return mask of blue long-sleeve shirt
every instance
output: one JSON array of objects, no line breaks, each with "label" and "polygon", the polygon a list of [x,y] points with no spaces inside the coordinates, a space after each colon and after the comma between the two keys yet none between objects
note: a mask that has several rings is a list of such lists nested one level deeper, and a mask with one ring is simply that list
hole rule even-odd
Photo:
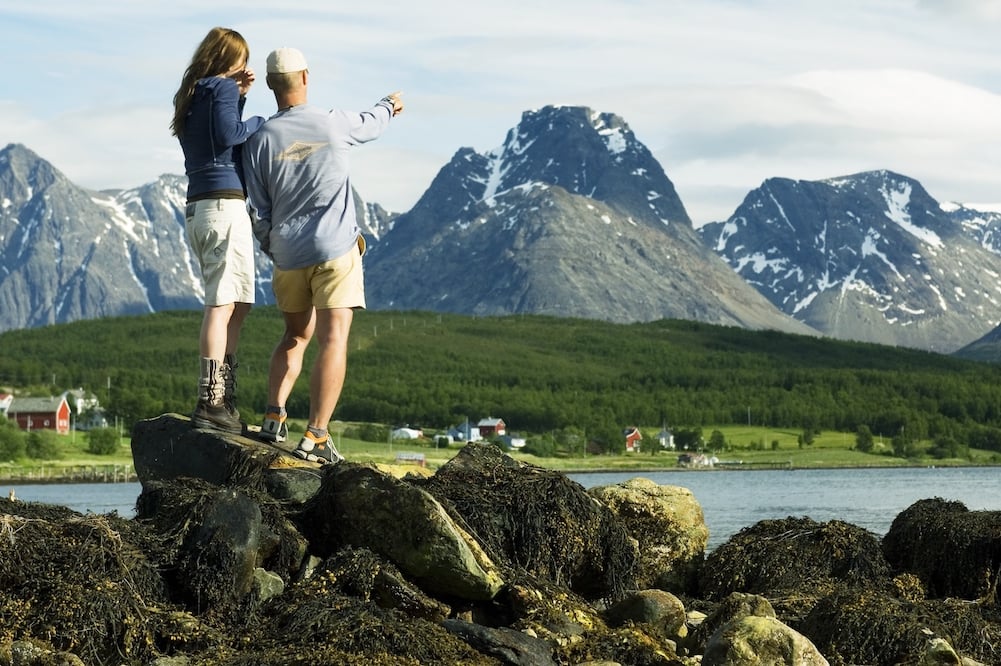
[{"label": "blue long-sleeve shirt", "polygon": [[362,112],[330,111],[306,104],[279,111],[246,143],[244,158],[248,199],[252,211],[253,229],[262,249],[281,270],[290,270],[310,266],[340,257],[354,246],[359,235],[349,175],[349,152],[353,146],[376,139],[389,126],[393,108],[392,101],[382,100],[369,110]]},{"label": "blue long-sleeve shirt", "polygon": [[242,121],[242,114],[246,99],[240,96],[238,85],[233,79],[218,77],[207,77],[197,82],[185,122],[184,135],[180,140],[185,159],[185,171],[188,178],[187,199],[213,192],[244,192],[243,174],[240,145],[263,125],[265,119],[257,115]]}]

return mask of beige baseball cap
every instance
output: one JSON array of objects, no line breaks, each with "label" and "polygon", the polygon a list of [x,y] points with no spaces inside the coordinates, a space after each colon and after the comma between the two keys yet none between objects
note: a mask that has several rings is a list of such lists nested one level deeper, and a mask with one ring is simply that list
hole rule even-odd
[{"label": "beige baseball cap", "polygon": [[267,56],[266,67],[267,73],[285,73],[302,71],[308,69],[308,65],[304,56],[300,50],[289,47],[282,47],[273,51]]}]

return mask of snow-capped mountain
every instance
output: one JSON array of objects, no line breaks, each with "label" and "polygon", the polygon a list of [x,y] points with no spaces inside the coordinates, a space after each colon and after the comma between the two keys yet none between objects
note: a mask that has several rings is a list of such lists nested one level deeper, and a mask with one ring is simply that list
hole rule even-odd
[{"label": "snow-capped mountain", "polygon": [[[204,301],[198,270],[184,237],[185,177],[168,175],[135,189],[98,192],[76,186],[50,164],[22,145],[12,144],[0,151],[0,331],[86,319],[178,309],[200,309]],[[376,205],[367,205],[357,196],[358,215],[367,235],[378,238],[392,217]],[[270,288],[271,263],[262,254],[258,258],[258,303],[274,303]]]},{"label": "snow-capped mountain", "polygon": [[[199,301],[182,228],[176,220],[168,226],[163,220],[173,220],[178,199],[183,203],[183,192],[177,179],[166,177],[153,186],[114,193],[92,192],[74,185],[52,166],[21,145],[9,145],[0,155],[0,330],[38,326],[77,319],[150,312],[161,309],[198,307]],[[162,205],[152,204],[147,195],[152,188],[162,193]]]},{"label": "snow-capped mountain", "polygon": [[706,242],[748,282],[786,313],[832,337],[951,352],[983,335],[998,323],[1001,297],[1001,263],[997,216],[952,204],[940,205],[917,181],[885,170],[819,181],[799,181],[772,177],[748,195],[729,220],[708,224],[698,229]]},{"label": "snow-capped mountain", "polygon": [[[369,308],[417,309],[491,315],[530,313],[621,321],[678,318],[757,329],[774,329],[950,352],[979,339],[996,346],[1001,280],[1001,209],[938,203],[913,179],[881,170],[817,182],[772,178],[750,193],[729,219],[694,229],[679,196],[660,165],[620,117],[579,107],[547,107],[525,113],[497,149],[483,153],[462,147],[441,170],[414,208],[399,216],[356,197],[356,211],[371,248],[365,262]],[[91,318],[202,306],[200,279],[184,238],[184,177],[167,175],[135,189],[98,192],[78,187],[24,146],[13,144],[0,151],[0,331]],[[258,303],[272,303],[269,260],[258,256]]]},{"label": "snow-capped mountain", "polygon": [[499,148],[482,154],[466,147],[456,152],[412,210],[401,215],[366,260],[368,307],[382,309],[418,309],[489,315],[530,313],[624,321],[678,318],[755,328],[772,328],[812,334],[812,330],[788,318],[742,281],[701,242],[672,183],[656,160],[620,117],[580,107],[549,107],[525,113]]}]

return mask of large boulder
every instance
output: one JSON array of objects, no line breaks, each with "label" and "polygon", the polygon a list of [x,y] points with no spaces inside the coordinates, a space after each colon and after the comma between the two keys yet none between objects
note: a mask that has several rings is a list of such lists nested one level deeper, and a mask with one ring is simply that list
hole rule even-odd
[{"label": "large boulder", "polygon": [[324,557],[344,546],[364,547],[385,556],[427,591],[468,600],[490,600],[497,594],[503,583],[496,565],[483,551],[473,536],[454,522],[435,498],[421,488],[382,472],[371,466],[344,462],[326,468],[321,488],[305,506],[297,520],[310,542],[313,552]]},{"label": "large boulder", "polygon": [[971,511],[961,502],[936,498],[919,500],[896,516],[882,542],[883,551],[888,561],[895,569],[913,573],[921,579],[929,598],[957,597],[968,600],[977,600],[990,596],[989,602],[997,604],[995,591],[998,583],[998,568],[1001,561],[1001,511]]},{"label": "large boulder", "polygon": [[558,585],[565,586],[587,599],[605,598],[618,600],[627,590],[635,589],[634,566],[637,556],[636,544],[621,521],[608,507],[591,497],[582,486],[560,473],[516,461],[489,444],[468,444],[430,478],[419,483],[471,527],[494,558]]},{"label": "large boulder", "polygon": [[638,477],[619,484],[593,487],[588,492],[607,506],[616,514],[639,545],[639,558],[637,563],[636,584],[640,589],[655,588],[675,592],[688,593],[695,590],[709,535],[701,506],[690,490],[676,486],[660,485],[648,479]]},{"label": "large boulder", "polygon": [[700,574],[699,594],[709,600],[719,600],[734,592],[745,592],[764,596],[790,617],[806,614],[818,600],[842,584],[874,585],[883,583],[890,578],[890,568],[883,555],[879,539],[876,535],[862,528],[840,521],[820,523],[808,518],[788,518],[780,520],[766,520],[744,529],[710,553]]},{"label": "large boulder", "polygon": [[291,445],[266,443],[257,439],[252,428],[243,436],[193,428],[188,417],[175,414],[165,414],[157,417],[138,421],[132,428],[132,455],[137,476],[144,486],[153,481],[168,481],[180,478],[198,478],[218,486],[235,485],[266,491],[279,500],[304,502],[318,490],[320,479],[317,465],[302,460],[293,455]]},{"label": "large boulder", "polygon": [[710,639],[701,662],[702,666],[760,666],[764,665],[801,666],[829,666],[829,662],[820,653],[810,640],[775,618],[749,615],[722,626]]}]

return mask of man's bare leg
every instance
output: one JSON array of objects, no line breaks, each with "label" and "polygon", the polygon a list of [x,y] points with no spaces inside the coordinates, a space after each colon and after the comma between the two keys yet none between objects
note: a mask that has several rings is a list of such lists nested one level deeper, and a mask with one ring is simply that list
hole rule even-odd
[{"label": "man's bare leg", "polygon": [[285,323],[285,330],[281,339],[273,351],[269,369],[269,379],[268,400],[270,405],[284,408],[296,381],[301,372],[304,353],[313,334],[316,322],[315,311],[311,309],[307,311],[293,313],[283,312]]},{"label": "man's bare leg", "polygon": [[309,425],[317,429],[326,430],[334,412],[342,390],[346,373],[348,341],[354,311],[349,308],[334,308],[317,311],[316,322],[316,336],[319,348],[310,377],[310,404]]}]

